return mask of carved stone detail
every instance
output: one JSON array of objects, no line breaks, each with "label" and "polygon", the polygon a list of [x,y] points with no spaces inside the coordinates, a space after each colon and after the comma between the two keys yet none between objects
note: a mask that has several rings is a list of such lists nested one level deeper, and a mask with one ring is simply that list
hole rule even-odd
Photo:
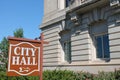
[{"label": "carved stone detail", "polygon": [[65,20],[62,20],[60,26],[60,31],[61,31],[65,30]]},{"label": "carved stone detail", "polygon": [[75,0],[70,0],[70,3],[73,4]]},{"label": "carved stone detail", "polygon": [[110,0],[110,6],[114,7],[119,6],[120,6],[120,0]]},{"label": "carved stone detail", "polygon": [[79,16],[74,12],[69,14],[71,18],[70,19],[76,26],[80,24]]},{"label": "carved stone detail", "polygon": [[[109,10],[106,8],[100,9],[102,8],[95,8],[94,10],[89,13],[88,18],[89,20],[88,25],[90,25],[96,22],[107,20],[108,16],[109,18],[110,13],[105,11]],[[108,13],[109,13],[109,14],[108,15]]]}]

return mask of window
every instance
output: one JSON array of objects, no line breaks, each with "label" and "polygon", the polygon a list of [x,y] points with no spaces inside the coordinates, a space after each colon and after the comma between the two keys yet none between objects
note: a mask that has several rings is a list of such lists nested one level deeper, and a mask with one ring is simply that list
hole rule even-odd
[{"label": "window", "polygon": [[64,60],[68,62],[71,62],[71,42],[69,41],[67,41],[63,43],[64,55]]},{"label": "window", "polygon": [[60,44],[61,54],[61,61],[62,63],[66,62],[64,63],[68,62],[66,63],[71,63],[71,31],[69,29],[68,31],[67,30],[63,31],[62,31],[58,34],[61,36],[60,41],[61,46]]},{"label": "window", "polygon": [[94,60],[99,59],[104,59],[102,60],[109,58],[110,57],[109,46],[108,30],[108,28],[106,22],[99,22],[97,23],[96,23],[90,27],[90,31],[92,42],[93,50],[92,48],[93,59],[96,59]]},{"label": "window", "polygon": [[70,0],[66,0],[66,6],[67,8],[70,4]]},{"label": "window", "polygon": [[104,35],[97,36],[95,37],[96,45],[96,50],[97,52],[96,57],[99,58],[103,58],[101,59],[108,58],[109,58],[109,41],[108,43],[109,39],[108,41],[108,35],[106,34]]},{"label": "window", "polygon": [[66,7],[67,7],[72,4],[75,0],[66,0]]}]

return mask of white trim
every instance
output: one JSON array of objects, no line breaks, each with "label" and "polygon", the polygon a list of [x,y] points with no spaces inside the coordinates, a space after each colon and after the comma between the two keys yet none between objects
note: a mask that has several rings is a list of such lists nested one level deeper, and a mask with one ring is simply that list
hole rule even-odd
[{"label": "white trim", "polygon": [[94,61],[96,60],[96,55],[95,52],[96,54],[96,49],[94,45],[94,40],[93,42],[91,37],[90,42],[91,40],[91,58],[92,56],[91,60]]},{"label": "white trim", "polygon": [[61,44],[59,45],[60,47],[60,55],[61,61],[60,59],[61,62],[59,63],[61,63],[65,62],[64,57],[64,51]]}]

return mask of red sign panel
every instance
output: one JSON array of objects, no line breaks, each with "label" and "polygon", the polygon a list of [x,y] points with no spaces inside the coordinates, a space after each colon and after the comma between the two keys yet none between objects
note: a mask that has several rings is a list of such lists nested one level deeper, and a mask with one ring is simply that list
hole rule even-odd
[{"label": "red sign panel", "polygon": [[41,62],[42,58],[41,60],[42,56],[41,58],[42,53],[41,51],[42,45],[41,47],[41,42],[36,40],[31,40],[19,38],[8,38],[9,40],[9,55],[8,70],[8,76],[20,76],[18,75],[26,76],[31,75],[29,76],[33,75],[32,76],[40,75],[39,71],[41,71],[39,70],[43,68],[40,68],[42,64]]}]

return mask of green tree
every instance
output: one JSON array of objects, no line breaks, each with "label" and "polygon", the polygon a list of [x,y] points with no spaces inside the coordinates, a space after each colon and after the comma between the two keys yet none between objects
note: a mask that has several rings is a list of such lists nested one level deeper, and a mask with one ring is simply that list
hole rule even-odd
[{"label": "green tree", "polygon": [[0,45],[0,49],[2,53],[4,53],[3,55],[6,59],[8,55],[7,56],[8,50],[8,39],[5,37],[4,37],[1,42]]},{"label": "green tree", "polygon": [[1,67],[0,65],[0,69],[3,71],[6,71],[7,64],[8,60],[7,62],[8,56],[8,48],[9,44],[8,43],[8,39],[5,37],[4,37],[1,42],[0,45],[1,54],[0,59],[1,57],[0,61],[1,60],[0,62],[4,63]]},{"label": "green tree", "polygon": [[20,28],[15,31],[14,32],[14,37],[21,38],[25,37],[24,36],[23,30],[24,29]]},{"label": "green tree", "polygon": [[[2,53],[2,56],[0,58],[1,58],[1,62],[5,63],[6,64],[2,66],[7,67],[7,65],[8,59],[7,61],[8,57],[8,51],[9,43],[7,38],[5,37],[4,37],[1,42],[0,45],[0,49]],[[23,29],[21,28],[18,29],[17,28],[15,32],[14,30],[14,37],[22,38],[24,36],[23,33]],[[6,69],[6,68],[5,67],[5,69]]]},{"label": "green tree", "polygon": [[[5,78],[6,72],[8,60],[8,51],[9,43],[7,38],[5,37],[4,37],[1,42],[0,45],[1,54],[0,55],[0,62],[5,63],[1,66],[0,67],[0,74],[1,72],[0,76],[0,78],[2,74],[4,75],[0,80],[3,79],[4,76]],[[18,29],[17,28],[15,32],[14,30],[14,37],[22,38],[24,36],[23,33],[23,29],[21,28]],[[4,73],[5,74],[3,74],[3,73]],[[6,80],[7,79],[5,79],[5,80]]]}]

